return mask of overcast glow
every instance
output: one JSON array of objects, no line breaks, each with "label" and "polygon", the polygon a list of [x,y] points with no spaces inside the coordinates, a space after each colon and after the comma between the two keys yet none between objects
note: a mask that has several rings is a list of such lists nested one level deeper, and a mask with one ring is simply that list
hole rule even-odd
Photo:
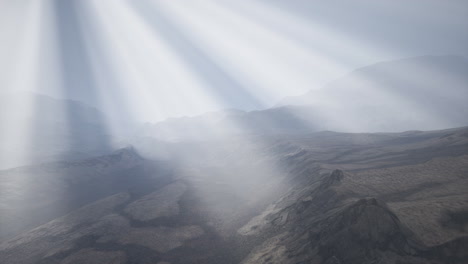
[{"label": "overcast glow", "polygon": [[[128,128],[128,124],[160,121],[172,117],[192,116],[224,109],[256,110],[273,106],[286,97],[300,95],[312,90],[321,91],[325,85],[359,66],[407,56],[449,54],[467,55],[467,3],[462,1],[388,1],[384,2],[367,0],[322,2],[312,1],[257,0],[247,1],[210,0],[182,1],[144,0],[137,1],[125,0],[106,1],[90,0],[5,0],[0,3],[0,92],[30,91],[49,95],[53,97],[78,100],[99,109],[105,115],[96,117],[105,127],[102,133],[115,135]],[[9,146],[0,148],[4,155],[11,149],[20,150],[32,147],[28,139],[37,128],[32,121],[42,114],[35,102],[26,98],[20,103],[15,103],[13,108],[2,111],[1,143]],[[374,87],[373,80],[358,77],[349,84],[355,91],[382,101],[382,105],[398,105],[398,110],[443,125],[445,120],[426,105],[417,105],[406,94]],[[355,131],[365,130],[366,126],[350,118],[346,112],[324,111],[323,118],[340,124],[333,128]],[[60,110],[54,110],[54,122],[68,123],[67,133],[75,133],[73,111],[67,102]],[[318,107],[333,108],[342,103],[333,96],[318,93],[309,99]],[[212,128],[220,131],[245,129],[234,123],[223,127]],[[413,71],[425,74],[427,69],[417,69]],[[463,91],[458,94],[440,96],[463,96]],[[174,131],[165,131],[169,135]]]},{"label": "overcast glow", "polygon": [[[382,34],[401,23],[407,23],[409,29],[411,20],[432,24],[444,17],[446,23],[435,29],[434,34],[449,34],[449,27],[463,29],[464,13],[461,2],[444,5],[431,1],[427,3],[448,12],[455,12],[452,19],[427,6],[424,12],[415,8],[415,4],[358,1],[353,6],[348,2],[330,4],[318,3],[316,10],[307,2],[267,1],[161,1],[155,0],[133,1],[102,1],[84,0],[74,1],[67,7],[75,10],[87,51],[77,51],[76,57],[89,57],[95,76],[94,93],[99,94],[99,107],[110,115],[115,114],[117,108],[112,102],[118,101],[130,117],[140,121],[156,121],[175,116],[192,115],[224,108],[256,109],[273,105],[285,97],[302,94],[312,89],[318,89],[355,67],[383,60],[393,59],[409,52],[395,48],[381,48],[379,40],[372,41],[373,34],[364,36],[354,35],[350,32],[326,23],[323,16],[311,17],[321,11],[329,16],[332,7],[336,9],[337,21],[351,20],[356,21],[365,20],[364,4],[369,7],[369,17],[387,12],[388,16],[382,16],[382,24],[377,20],[368,21],[368,27],[380,28]],[[45,77],[39,86],[35,75],[39,38],[36,34],[40,31],[46,46],[41,51],[41,70],[49,76],[61,70],[55,62],[58,47],[54,43],[54,38],[62,38],[50,23],[36,23],[40,16],[50,19],[52,5],[57,5],[59,1],[45,0],[41,1],[20,0],[1,2],[1,12],[2,46],[0,68],[2,72],[0,80],[3,90],[15,91],[20,90],[37,91],[59,97],[68,96],[59,92],[64,84]],[[97,106],[88,92],[72,92],[69,96]],[[309,16],[293,13],[301,7],[311,11]],[[407,35],[406,27],[399,27],[403,34]],[[349,8],[348,17],[344,16],[344,8]],[[389,23],[389,15],[394,17],[395,23]],[[57,24],[66,24],[71,22],[56,20]],[[425,28],[414,34],[425,34]],[[213,72],[213,67],[217,68],[222,74]],[[405,45],[405,38],[398,42]]]}]

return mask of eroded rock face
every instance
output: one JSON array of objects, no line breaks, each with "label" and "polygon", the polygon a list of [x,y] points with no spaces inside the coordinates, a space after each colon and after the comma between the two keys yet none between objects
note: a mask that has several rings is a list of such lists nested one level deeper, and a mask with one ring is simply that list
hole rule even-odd
[{"label": "eroded rock face", "polygon": [[256,235],[269,228],[282,227],[292,223],[293,224],[300,222],[305,218],[308,221],[312,221],[319,213],[323,213],[331,208],[336,207],[338,203],[341,203],[349,192],[345,186],[341,186],[341,182],[345,176],[341,170],[336,170],[325,176],[316,184],[316,188],[311,188],[298,195],[292,195],[281,201],[270,205],[259,215],[253,218],[236,232],[242,235]]},{"label": "eroded rock face", "polygon": [[334,170],[331,174],[323,179],[320,184],[319,189],[325,189],[331,187],[331,186],[340,184],[340,183],[344,177],[344,175],[343,171],[339,170]]},{"label": "eroded rock face", "polygon": [[[238,234],[243,235],[255,235],[259,233],[266,228],[270,226],[271,226],[271,221],[270,217],[274,215],[279,212],[282,208],[275,208],[275,205],[271,205],[259,215],[253,218],[246,224],[239,229],[237,231]],[[286,220],[286,215],[285,218]]]},{"label": "eroded rock face", "polygon": [[127,258],[124,252],[120,251],[99,251],[91,249],[83,249],[71,255],[63,260],[60,264],[80,264],[84,263],[89,264],[124,264],[127,262]]},{"label": "eroded rock face", "polygon": [[180,211],[178,203],[181,197],[185,192],[187,188],[185,184],[179,181],[166,186],[165,187],[145,196],[142,198],[131,203],[126,207],[124,211],[128,214],[134,219],[142,221],[146,221],[155,219],[161,217],[167,217],[177,215]]},{"label": "eroded rock face", "polygon": [[120,215],[116,214],[111,214],[102,218],[97,222],[92,225],[88,228],[86,230],[87,233],[96,237],[100,237],[96,241],[100,243],[110,242],[114,240],[122,234],[128,232],[130,229],[130,221],[124,217]]},{"label": "eroded rock face", "polygon": [[369,259],[378,259],[381,257],[379,251],[391,251],[403,255],[410,255],[416,253],[414,246],[418,246],[416,242],[412,240],[412,234],[402,226],[398,218],[383,204],[373,198],[368,199],[361,199],[347,208],[341,213],[327,219],[320,224],[319,232],[312,234],[310,238],[316,241],[319,255],[326,259],[335,258],[344,263],[362,263],[362,260]]},{"label": "eroded rock face", "polygon": [[384,202],[372,197],[364,197],[358,193],[354,192],[350,175],[346,174],[339,170],[335,170],[328,175],[321,177],[314,188],[298,189],[298,195],[291,195],[288,201],[280,201],[272,204],[261,214],[254,218],[238,231],[239,235],[258,237],[270,237],[258,246],[244,259],[243,264],[266,263],[314,263],[337,264],[406,263],[410,264],[435,263],[465,263],[468,259],[462,248],[466,246],[466,239],[462,238],[434,247],[425,246],[419,238],[402,223],[398,217]]},{"label": "eroded rock face", "polygon": [[[11,264],[109,263],[175,264],[180,263],[220,263],[227,264],[244,263],[295,264],[299,263],[334,264],[392,264],[396,263],[415,264],[468,263],[466,229],[464,219],[466,204],[466,158],[448,158],[442,162],[433,160],[423,164],[401,168],[385,167],[362,173],[362,166],[396,166],[378,159],[375,164],[355,152],[356,145],[342,151],[346,144],[339,143],[335,148],[310,148],[282,158],[291,176],[284,181],[285,188],[273,195],[260,197],[256,194],[244,200],[235,189],[231,194],[229,182],[218,181],[218,173],[231,168],[224,164],[219,168],[195,168],[197,163],[174,173],[155,185],[148,185],[143,182],[135,188],[92,203],[0,245],[0,262]],[[455,233],[439,243],[420,245],[421,232],[437,230],[432,223]],[[135,156],[125,151],[110,158],[123,166]],[[396,164],[409,156],[392,149],[389,159]],[[366,144],[362,149],[369,159],[376,159],[377,154],[388,158],[382,150],[369,151]],[[151,163],[140,168],[151,177],[156,177]],[[133,169],[122,175],[137,183]],[[454,212],[438,220],[442,208]],[[431,210],[434,221],[428,226],[428,214],[418,214]],[[316,160],[326,160],[329,156],[332,160],[324,166]],[[210,173],[210,177],[188,178]],[[237,169],[228,175],[237,176]],[[350,163],[340,165],[340,159]],[[334,168],[353,168],[343,171]],[[415,227],[420,226],[419,233]]]},{"label": "eroded rock face", "polygon": [[413,238],[411,233],[403,227],[397,217],[383,204],[372,198],[359,200],[327,218],[317,222],[309,229],[305,223],[297,222],[297,230],[291,229],[271,239],[252,252],[243,263],[247,264],[260,263],[349,263],[376,263],[381,260],[388,259],[398,259],[400,255],[410,256],[418,254],[419,244]]},{"label": "eroded rock face", "polygon": [[204,234],[204,231],[198,226],[183,226],[174,228],[166,227],[144,228],[135,228],[131,229],[128,233],[123,234],[118,241],[123,244],[135,244],[147,247],[162,253],[167,252],[178,247],[182,246],[185,241],[191,239],[198,237]]},{"label": "eroded rock face", "polygon": [[[243,235],[262,235],[279,233],[258,247],[245,259],[243,263],[334,263],[372,263],[385,260],[391,262],[399,259],[401,255],[407,256],[416,255],[423,249],[412,233],[402,224],[398,218],[384,203],[372,198],[357,199],[343,182],[345,175],[341,170],[335,170],[326,176],[322,177],[315,188],[305,192],[297,197],[291,196],[296,201],[282,208],[272,206],[262,214],[256,217],[238,232]],[[254,232],[254,223],[260,224],[258,232]]]},{"label": "eroded rock face", "polygon": [[[0,244],[0,249],[2,260],[6,263],[14,264],[16,263],[20,264],[37,263],[38,259],[46,258],[68,251],[75,247],[76,241],[88,234],[92,234],[98,230],[103,231],[97,226],[105,226],[110,229],[118,229],[121,227],[113,227],[108,225],[109,217],[116,207],[126,202],[129,198],[128,193],[119,193],[96,202],[48,223],[21,235],[10,241]],[[99,221],[103,219],[106,224],[102,225]],[[111,221],[117,224],[115,219]]]}]

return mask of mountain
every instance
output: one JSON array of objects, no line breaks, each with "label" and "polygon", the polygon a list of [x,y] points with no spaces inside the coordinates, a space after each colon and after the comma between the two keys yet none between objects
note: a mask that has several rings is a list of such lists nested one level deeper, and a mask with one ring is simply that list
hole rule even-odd
[{"label": "mountain", "polygon": [[398,131],[419,129],[424,130],[439,129],[466,125],[468,90],[468,59],[460,56],[423,56],[392,61],[382,62],[355,70],[318,90],[314,90],[302,96],[286,98],[278,105],[310,105],[338,120],[342,119],[356,127],[368,131]]},{"label": "mountain", "polygon": [[2,127],[0,134],[0,168],[8,168],[36,163],[69,159],[77,159],[110,152],[113,148],[111,133],[107,127],[103,115],[96,109],[77,101],[56,99],[45,95],[25,92],[1,94],[0,98],[0,120]]},{"label": "mountain", "polygon": [[165,177],[156,177],[148,173],[157,171],[159,175],[168,174],[164,164],[156,162],[148,162],[139,156],[133,148],[124,148],[111,154],[78,161],[64,161],[21,167],[0,171],[0,225],[0,239],[5,239],[21,232],[49,221],[74,210],[86,204],[107,196],[123,191],[131,191],[155,184]]},{"label": "mountain", "polygon": [[172,119],[154,124],[149,124],[141,131],[140,136],[169,141],[209,140],[240,135],[305,133],[324,130],[347,132],[395,132],[411,130],[433,130],[467,125],[468,103],[468,61],[465,57],[449,56],[424,56],[393,61],[382,62],[356,70],[318,90],[311,91],[307,94],[299,97],[286,98],[274,108],[258,111],[244,112],[240,111]]},{"label": "mountain", "polygon": [[[1,98],[0,123],[9,125],[2,130],[2,162],[23,166],[0,170],[0,262],[12,264],[135,263],[149,264],[216,263],[315,263],[319,264],[424,263],[468,263],[468,194],[468,127],[460,126],[466,124],[467,63],[464,58],[449,56],[413,58],[376,64],[355,71],[322,89],[299,98],[287,99],[291,105],[250,112],[227,110],[194,117],[175,118],[154,124],[147,124],[133,137],[128,139],[129,147],[113,150],[111,133],[100,111],[80,103],[31,94]],[[455,126],[461,127],[441,130],[435,129]]]},{"label": "mountain", "polygon": [[[114,181],[124,182],[131,177],[134,188],[127,190],[118,184],[109,192],[99,192],[83,206],[0,243],[0,259],[6,263],[171,263],[325,263],[467,263],[468,231],[466,217],[468,202],[466,190],[468,183],[468,127],[454,129],[431,131],[411,131],[400,133],[340,133],[327,131],[312,133],[237,137],[211,142],[192,142],[191,151],[195,149],[204,150],[197,155],[184,155],[183,143],[154,141],[144,152],[130,148],[116,153],[73,164],[79,171],[90,170],[89,176],[70,175],[67,170],[57,173],[57,177],[79,182],[77,191],[100,189]],[[164,148],[173,150],[171,163],[150,160],[160,154],[159,144]],[[31,175],[38,169],[31,167],[27,171]],[[147,177],[159,180],[150,184]],[[97,168],[111,168],[99,173]],[[5,184],[2,189],[9,189],[12,184]],[[144,176],[139,176],[139,171],[145,171]],[[26,193],[33,192],[35,184]],[[0,204],[9,204],[4,200],[0,200]]]},{"label": "mountain", "polygon": [[194,117],[173,118],[154,124],[148,124],[136,134],[136,138],[148,137],[166,141],[193,141],[202,140],[225,139],[229,137],[259,134],[273,134],[292,133],[317,131],[324,126],[313,124],[307,121],[314,115],[314,111],[308,108],[300,107],[282,107],[265,110],[248,112],[240,111],[235,111],[212,113]]}]

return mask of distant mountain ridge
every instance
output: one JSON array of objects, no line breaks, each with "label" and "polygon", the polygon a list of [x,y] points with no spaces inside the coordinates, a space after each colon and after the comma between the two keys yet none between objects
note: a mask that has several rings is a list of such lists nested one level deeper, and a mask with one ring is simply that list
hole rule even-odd
[{"label": "distant mountain ridge", "polygon": [[189,118],[177,118],[146,126],[139,135],[168,141],[189,140],[205,140],[235,135],[299,133],[327,130],[346,132],[398,132],[410,130],[434,130],[468,125],[468,59],[457,56],[424,56],[378,63],[356,70],[316,91],[312,91],[303,96],[286,98],[276,107],[264,110],[247,112],[228,112],[221,115],[212,114]]},{"label": "distant mountain ridge", "polygon": [[[418,93],[423,91],[441,95],[446,92],[450,91],[456,94],[444,96],[460,100],[466,99],[462,95],[466,96],[468,88],[468,59],[462,56],[450,55],[444,55],[442,56],[421,56],[381,62],[373,64],[354,70],[317,90],[312,90],[301,96],[286,97],[275,106],[309,104],[314,103],[318,103],[322,96],[326,96],[339,95],[338,92],[346,92],[350,89],[361,89],[362,92],[366,88],[371,88],[379,90],[394,90],[404,94],[404,96],[428,96]],[[454,87],[447,87],[449,80]],[[359,86],[366,85],[366,87],[349,87],[350,85],[355,86]]]},{"label": "distant mountain ridge", "polygon": [[27,92],[19,92],[0,95],[0,121],[3,126],[0,135],[1,140],[0,145],[0,168],[6,168],[44,162],[71,159],[77,159],[110,152],[112,148],[110,141],[110,132],[106,125],[105,118],[100,111],[78,101],[58,99],[45,95]]}]

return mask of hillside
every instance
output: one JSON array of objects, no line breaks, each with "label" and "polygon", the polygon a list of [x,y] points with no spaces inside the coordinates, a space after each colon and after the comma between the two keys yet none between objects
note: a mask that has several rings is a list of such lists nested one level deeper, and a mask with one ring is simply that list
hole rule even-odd
[{"label": "hillside", "polygon": [[[144,178],[132,178],[135,188],[131,191],[112,187],[113,193],[62,216],[19,235],[0,244],[0,258],[10,263],[275,263],[467,263],[467,223],[468,197],[465,190],[468,185],[468,128],[421,132],[352,134],[348,133],[322,132],[298,135],[240,138],[208,145],[202,141],[197,148],[205,151],[196,157],[179,153],[173,157],[169,172],[165,174],[154,168],[147,170],[148,175],[166,180],[150,186]],[[125,163],[126,170],[138,167],[159,155],[157,146],[161,143],[156,142],[139,153],[143,158],[137,162]],[[177,150],[182,153],[184,148],[177,148],[177,143],[165,143]],[[120,174],[112,173],[105,177],[110,180]]]}]

